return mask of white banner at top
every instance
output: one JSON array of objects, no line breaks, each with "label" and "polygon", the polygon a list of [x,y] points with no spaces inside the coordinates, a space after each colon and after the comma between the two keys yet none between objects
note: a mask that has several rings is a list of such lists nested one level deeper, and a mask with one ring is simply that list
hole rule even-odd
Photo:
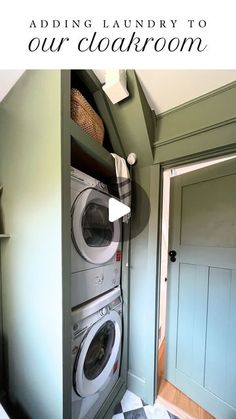
[{"label": "white banner at top", "polygon": [[124,0],[115,1],[101,0],[97,2],[89,0],[81,2],[77,1],[59,2],[41,0],[30,2],[23,0],[17,2],[7,1],[1,13],[0,41],[1,69],[32,68],[96,68],[116,68],[201,69],[236,69],[235,38],[235,23],[234,2],[230,0],[218,3],[208,0],[193,2],[182,0],[157,2],[153,0],[147,0],[140,3]]}]

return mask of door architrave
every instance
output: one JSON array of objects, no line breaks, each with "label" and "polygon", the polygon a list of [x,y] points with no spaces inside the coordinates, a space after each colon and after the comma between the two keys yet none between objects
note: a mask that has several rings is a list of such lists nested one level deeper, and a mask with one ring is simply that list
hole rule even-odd
[{"label": "door architrave", "polygon": [[[190,165],[196,163],[206,162],[207,160],[211,160],[219,158],[228,157],[232,155],[236,154],[236,142],[233,146],[227,147],[225,146],[221,148],[216,150],[215,148],[210,149],[206,152],[202,153],[197,153],[193,155],[181,157],[170,161],[167,160],[157,164],[159,167],[161,181],[160,182],[159,194],[159,198],[160,206],[159,204],[158,225],[158,243],[162,242],[162,226],[163,204],[163,180],[164,170],[175,168],[186,165]],[[156,356],[155,389],[155,398],[158,393],[159,383],[158,369],[159,349],[159,339],[158,332],[159,328],[160,306],[160,295],[161,273],[161,244],[158,246],[157,267],[158,265],[157,276],[157,307],[156,311],[157,315],[156,328]],[[167,282],[167,289],[168,287],[168,280]]]}]

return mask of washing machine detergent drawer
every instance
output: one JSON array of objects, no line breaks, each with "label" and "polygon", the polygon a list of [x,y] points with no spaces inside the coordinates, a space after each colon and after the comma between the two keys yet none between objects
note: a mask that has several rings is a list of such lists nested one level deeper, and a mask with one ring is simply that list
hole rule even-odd
[{"label": "washing machine detergent drawer", "polygon": [[71,276],[71,308],[75,307],[91,299],[96,297],[120,284],[120,263],[112,263],[114,264],[97,267],[96,268],[74,273]]}]

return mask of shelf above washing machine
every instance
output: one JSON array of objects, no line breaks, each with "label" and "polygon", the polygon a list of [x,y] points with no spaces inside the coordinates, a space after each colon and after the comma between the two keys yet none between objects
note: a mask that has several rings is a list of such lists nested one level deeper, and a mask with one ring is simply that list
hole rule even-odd
[{"label": "shelf above washing machine", "polygon": [[82,171],[86,171],[89,166],[89,174],[97,178],[98,172],[103,179],[110,177],[115,176],[115,171],[114,160],[110,153],[100,144],[98,143],[88,134],[79,126],[72,120],[70,122],[71,144],[71,158],[72,166],[77,167]]}]

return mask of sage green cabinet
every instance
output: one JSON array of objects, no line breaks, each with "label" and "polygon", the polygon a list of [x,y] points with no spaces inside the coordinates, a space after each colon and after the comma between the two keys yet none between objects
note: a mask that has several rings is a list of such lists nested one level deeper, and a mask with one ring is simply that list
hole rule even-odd
[{"label": "sage green cabinet", "polygon": [[[45,70],[33,71],[25,72],[0,105],[0,183],[4,185],[3,201],[5,230],[12,233],[7,247],[2,247],[3,332],[5,345],[4,360],[4,367],[7,374],[7,393],[13,415],[15,410],[22,417],[34,419],[69,419],[71,415],[71,321],[70,296],[70,185],[71,143],[73,148],[73,155],[78,165],[85,158],[103,179],[114,176],[114,164],[109,152],[83,132],[70,118],[70,71]],[[124,280],[124,347],[121,377],[114,390],[112,396],[97,417],[101,418],[110,417],[112,406],[118,397],[122,397],[126,387],[127,361],[127,312],[128,290],[127,281]]]},{"label": "sage green cabinet", "polygon": [[59,419],[69,417],[70,402],[69,391],[63,390],[69,384],[70,364],[69,358],[70,352],[69,340],[70,332],[69,299],[70,256],[66,244],[70,238],[69,195],[69,187],[70,141],[62,134],[63,126],[61,118],[61,71],[26,71],[2,103],[0,107],[0,181],[4,186],[3,204],[6,231],[10,231],[12,235],[7,247],[2,248],[3,329],[5,346],[5,366],[7,373],[8,396],[13,408],[24,417]]}]

